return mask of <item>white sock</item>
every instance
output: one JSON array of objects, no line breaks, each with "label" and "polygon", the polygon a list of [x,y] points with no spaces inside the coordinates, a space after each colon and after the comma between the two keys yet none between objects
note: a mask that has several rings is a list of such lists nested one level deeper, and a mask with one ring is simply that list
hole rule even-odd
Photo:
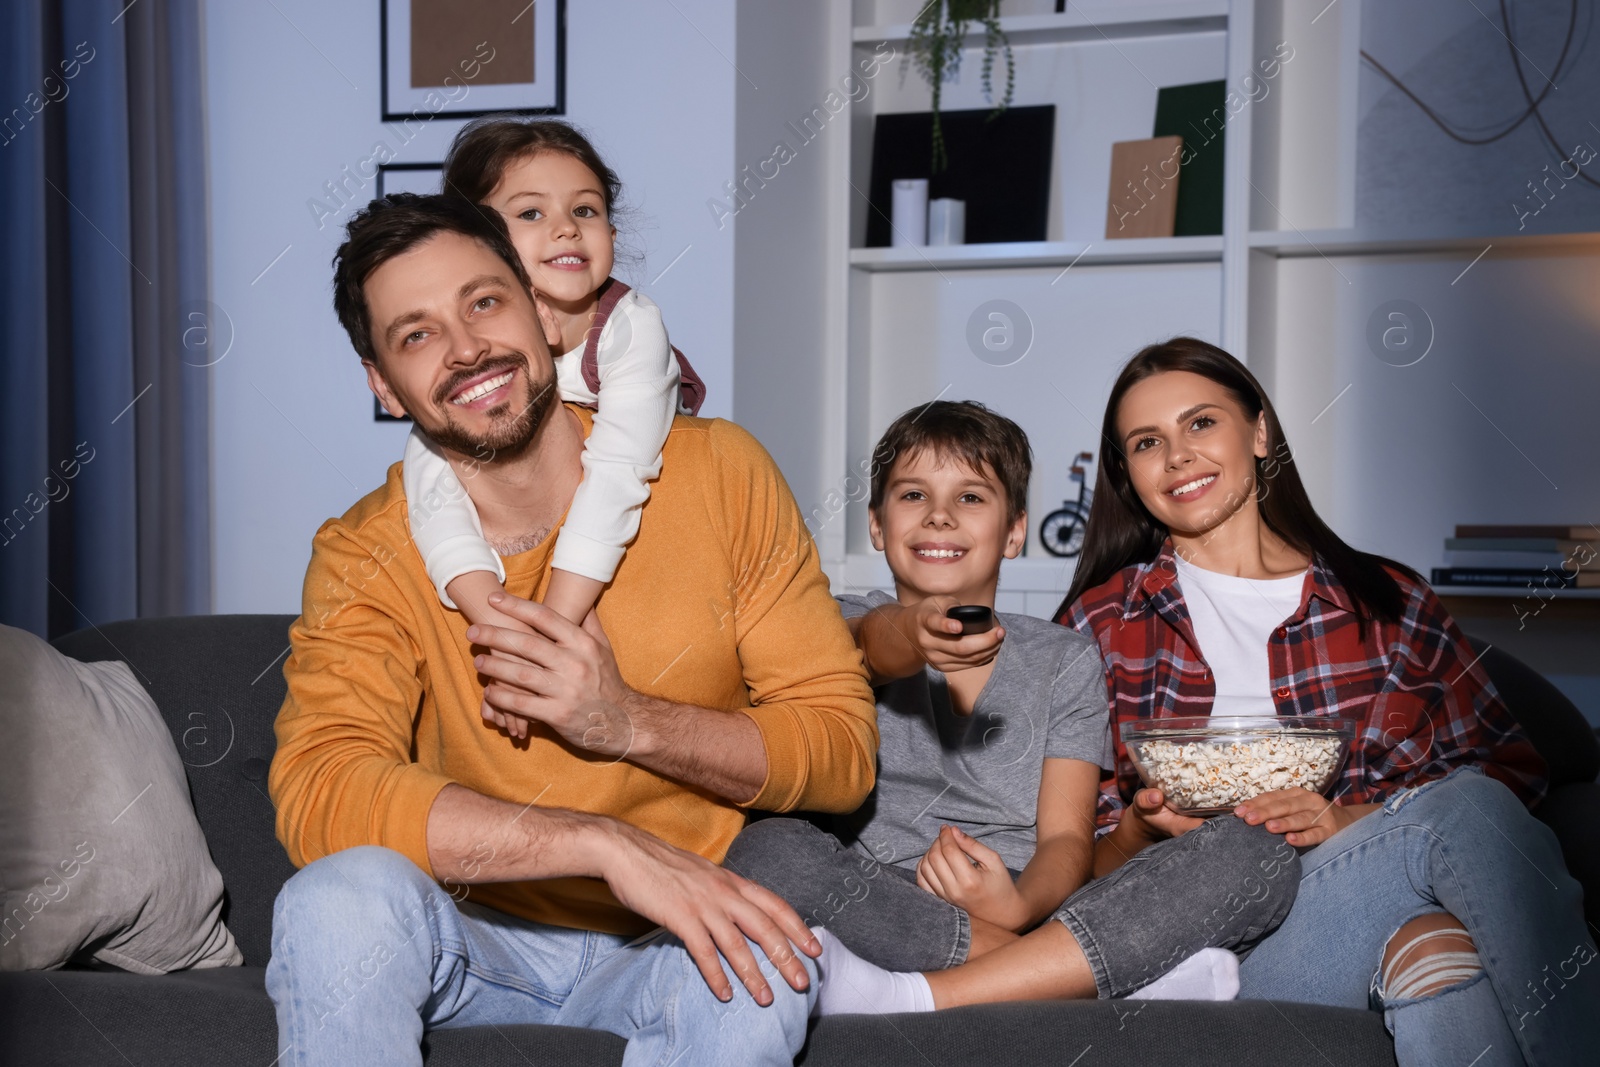
[{"label": "white sock", "polygon": [[917,972],[891,972],[870,963],[855,955],[823,927],[811,927],[812,932],[823,945],[823,953],[817,961],[819,985],[813,1014],[819,1016],[842,1014],[883,1014],[934,1011],[931,989],[925,977]]},{"label": "white sock", "polygon": [[1185,960],[1153,982],[1128,995],[1126,999],[1149,1000],[1233,1000],[1239,992],[1238,959],[1232,952],[1217,948],[1205,948]]}]

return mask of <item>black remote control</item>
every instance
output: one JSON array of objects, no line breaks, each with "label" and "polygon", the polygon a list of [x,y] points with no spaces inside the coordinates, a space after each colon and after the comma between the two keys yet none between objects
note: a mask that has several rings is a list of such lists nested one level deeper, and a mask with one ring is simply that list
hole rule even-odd
[{"label": "black remote control", "polygon": [[994,628],[995,622],[994,613],[989,607],[980,605],[957,605],[947,610],[947,617],[959,621],[963,624],[962,635],[968,635],[986,632]]}]

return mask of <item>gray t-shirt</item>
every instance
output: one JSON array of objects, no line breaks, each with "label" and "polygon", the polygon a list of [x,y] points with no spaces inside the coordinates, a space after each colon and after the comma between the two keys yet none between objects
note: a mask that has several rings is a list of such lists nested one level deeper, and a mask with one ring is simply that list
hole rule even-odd
[{"label": "gray t-shirt", "polygon": [[[921,673],[876,688],[880,742],[877,786],[859,810],[841,820],[840,829],[854,835],[853,846],[884,862],[912,869],[936,837],[941,824],[954,825],[996,851],[1010,869],[1021,871],[1036,849],[1037,802],[1045,758],[1076,758],[1109,769],[1113,762],[1104,670],[1096,642],[1054,622],[1014,614],[996,614],[1007,633],[990,676],[968,717],[954,712],[945,675],[927,666]],[[879,590],[866,595],[837,597],[847,620],[897,601]]]}]

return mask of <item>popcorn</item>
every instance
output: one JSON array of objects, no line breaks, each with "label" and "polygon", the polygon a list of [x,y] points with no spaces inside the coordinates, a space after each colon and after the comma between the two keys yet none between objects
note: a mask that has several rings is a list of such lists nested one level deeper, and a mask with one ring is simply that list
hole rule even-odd
[{"label": "popcorn", "polygon": [[1147,785],[1164,790],[1171,807],[1190,812],[1224,812],[1259,794],[1299,786],[1320,794],[1327,787],[1342,761],[1344,744],[1338,736],[1285,735],[1175,742],[1161,739],[1129,740],[1129,750]]}]

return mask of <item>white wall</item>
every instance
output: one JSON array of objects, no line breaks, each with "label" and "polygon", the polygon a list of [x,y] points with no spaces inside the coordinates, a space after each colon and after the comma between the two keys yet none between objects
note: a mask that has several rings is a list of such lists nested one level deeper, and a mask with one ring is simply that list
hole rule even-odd
[{"label": "white wall", "polygon": [[[380,118],[378,4],[278,0],[266,5],[214,0],[206,5],[206,61],[213,300],[231,323],[234,343],[213,377],[215,612],[296,612],[312,534],[325,519],[341,514],[381,481],[402,450],[406,426],[375,423],[362,371],[330,308],[330,264],[345,214],[320,228],[307,200],[326,195],[323,185],[371,156],[376,140],[401,141]],[[585,127],[624,182],[639,228],[625,236],[645,257],[625,280],[645,288],[663,305],[671,335],[708,383],[707,415],[732,413],[733,243],[717,230],[705,203],[734,171],[735,0],[674,0],[674,4],[572,0],[567,4],[567,118]],[[461,122],[439,120],[422,129],[398,154],[399,161],[438,161]]]}]

